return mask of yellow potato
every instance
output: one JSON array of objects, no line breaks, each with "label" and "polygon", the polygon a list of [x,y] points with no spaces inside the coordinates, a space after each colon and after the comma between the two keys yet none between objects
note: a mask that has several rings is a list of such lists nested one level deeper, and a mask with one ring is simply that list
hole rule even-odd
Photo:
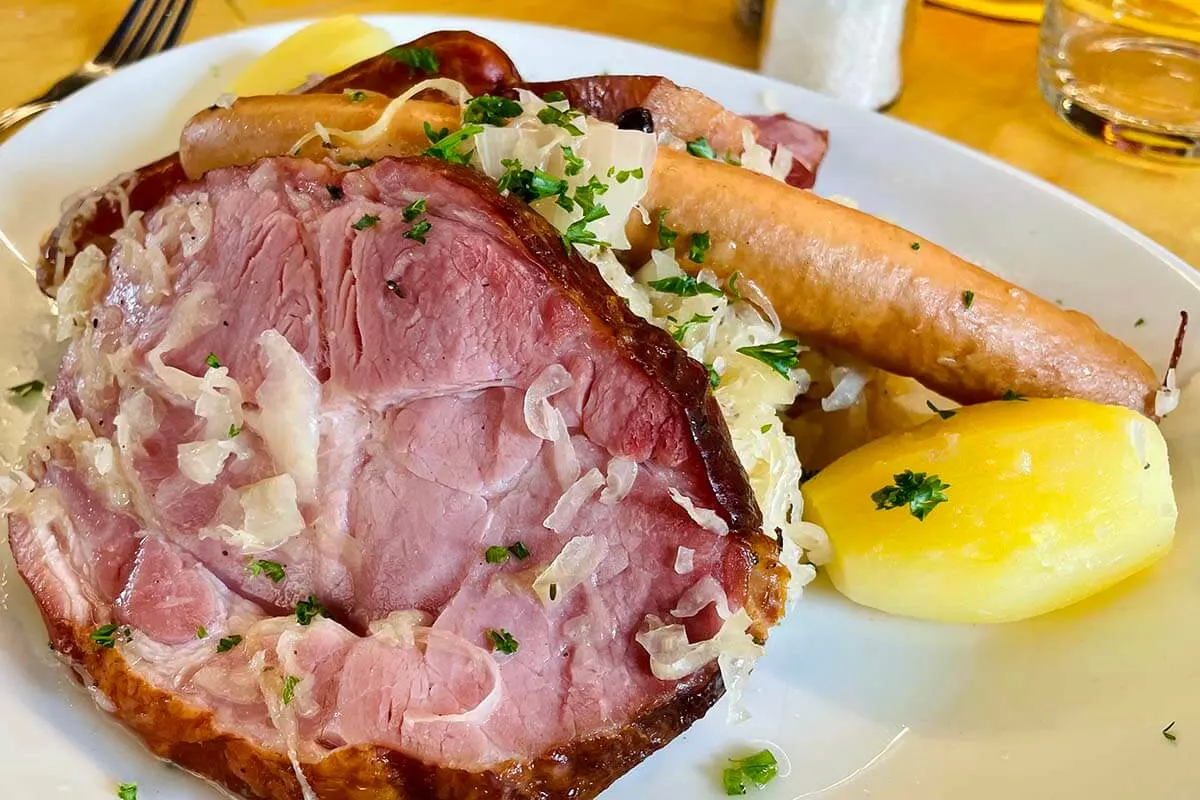
[{"label": "yellow potato", "polygon": [[[1017,620],[1058,609],[1103,590],[1160,559],[1171,547],[1177,514],[1164,438],[1152,422],[1129,409],[1061,399],[996,402],[960,409],[950,420],[935,418],[907,432],[878,439],[842,457],[805,484],[806,518],[825,527],[834,548],[834,560],[825,568],[836,587],[854,602],[900,615],[955,622],[997,622]],[[922,522],[906,506],[878,511],[871,496],[907,470],[942,480],[946,501],[934,505]]]},{"label": "yellow potato", "polygon": [[342,16],[319,21],[301,29],[267,52],[242,72],[227,89],[230,93],[242,96],[273,94],[289,91],[305,83],[313,73],[327,76],[342,70],[355,63],[377,55],[392,46],[393,40],[389,34],[353,16]]}]

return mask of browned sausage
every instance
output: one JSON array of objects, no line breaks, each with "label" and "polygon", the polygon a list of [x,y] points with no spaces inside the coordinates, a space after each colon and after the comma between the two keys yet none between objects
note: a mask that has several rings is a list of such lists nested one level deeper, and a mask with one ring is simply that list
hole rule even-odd
[{"label": "browned sausage", "polygon": [[[667,224],[683,233],[676,245],[686,253],[691,232],[707,231],[713,243],[707,262],[724,276],[736,271],[757,282],[770,297],[785,327],[806,338],[841,349],[884,369],[910,377],[962,403],[996,399],[1009,392],[1042,397],[1070,396],[1132,407],[1149,414],[1158,381],[1149,366],[1128,347],[1105,333],[1088,316],[1059,308],[921,238],[881,220],[744,169],[660,148],[643,206],[653,210],[668,209]],[[189,173],[287,152],[318,118],[327,126],[351,129],[360,113],[335,96],[250,98],[198,117],[184,132],[184,154]],[[359,158],[411,152],[426,145],[420,122],[438,106],[414,102],[401,107],[385,136],[355,151]],[[635,259],[643,258],[656,239],[656,231],[634,214],[627,225]],[[431,124],[451,127],[445,106]]]}]

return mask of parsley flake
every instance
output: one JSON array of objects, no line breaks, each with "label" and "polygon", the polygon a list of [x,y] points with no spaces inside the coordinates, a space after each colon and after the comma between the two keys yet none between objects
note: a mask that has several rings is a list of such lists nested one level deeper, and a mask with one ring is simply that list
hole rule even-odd
[{"label": "parsley flake", "polygon": [[114,647],[118,641],[128,642],[132,640],[132,630],[128,627],[110,623],[97,628],[88,635],[91,641],[100,647],[110,649]]},{"label": "parsley flake", "polygon": [[282,701],[284,705],[289,705],[294,698],[295,688],[299,684],[301,679],[296,676],[289,675],[284,678],[281,696]]},{"label": "parsley flake", "polygon": [[921,249],[921,245],[919,241],[914,241],[910,244],[910,248],[915,251],[919,251]]},{"label": "parsley flake", "polygon": [[644,169],[640,167],[632,170],[623,170],[615,173],[615,179],[618,184],[625,184],[630,178],[641,179],[644,177]]},{"label": "parsley flake", "polygon": [[967,290],[962,293],[962,303],[964,309],[971,309],[976,294],[971,290]]},{"label": "parsley flake", "polygon": [[768,423],[761,426],[759,432],[764,434],[768,432],[772,428],[772,424]]},{"label": "parsley flake", "polygon": [[365,230],[374,226],[380,221],[380,217],[376,215],[364,214],[360,219],[353,223],[351,227],[359,231]]},{"label": "parsley flake", "polygon": [[693,314],[691,318],[680,324],[671,331],[672,338],[677,342],[681,342],[689,330],[694,326],[711,321],[712,315]]},{"label": "parsley flake", "polygon": [[215,354],[211,352],[206,356],[205,363],[209,368],[216,369],[221,367],[221,362]]},{"label": "parsley flake", "polygon": [[522,542],[517,541],[507,548],[511,554],[519,560],[523,560],[529,556],[530,552]]},{"label": "parsley flake", "polygon": [[202,626],[197,626],[196,633],[196,638],[201,639],[207,638],[208,634],[206,627]]},{"label": "parsley flake", "polygon": [[426,240],[425,236],[431,230],[432,224],[428,219],[421,219],[404,232],[403,237],[414,240],[420,244],[425,244]]},{"label": "parsley flake", "polygon": [[537,112],[537,119],[547,125],[554,125],[562,128],[573,136],[582,136],[584,132],[570,121],[581,117],[581,112],[572,109],[561,110],[549,105]]},{"label": "parsley flake", "polygon": [[234,634],[227,637],[221,638],[218,642],[216,652],[220,654],[228,652],[242,642],[244,638],[240,635]]},{"label": "parsley flake", "polygon": [[431,48],[398,46],[385,51],[387,56],[414,69],[430,74],[436,73],[439,68],[439,60],[435,52]]},{"label": "parsley flake", "polygon": [[871,499],[876,505],[876,510],[887,510],[907,506],[911,514],[919,521],[923,521],[936,506],[948,500],[943,490],[950,488],[949,484],[943,483],[937,475],[928,475],[923,472],[915,473],[909,470],[893,475],[894,485],[888,485],[871,494]]},{"label": "parsley flake", "polygon": [[[587,210],[582,218],[570,224],[561,237],[565,248],[569,251],[572,244],[599,246],[605,244],[596,237],[595,233],[587,229],[588,224],[608,216],[609,212],[603,205],[596,205]],[[578,190],[576,196],[578,200]]]},{"label": "parsley flake", "polygon": [[1018,393],[1011,389],[1009,389],[999,398],[1004,401],[1027,401],[1028,398],[1025,395]]},{"label": "parsley flake", "polygon": [[137,800],[137,783],[123,783],[118,785],[117,790],[117,796],[118,800]]},{"label": "parsley flake", "polygon": [[493,650],[499,652],[507,654],[515,653],[519,649],[519,644],[511,634],[504,629],[487,629],[486,635],[490,641]]},{"label": "parsley flake", "polygon": [[705,136],[700,138],[687,142],[686,148],[688,153],[696,157],[712,160],[716,158],[714,150]]},{"label": "parsley flake", "polygon": [[946,420],[952,418],[957,414],[957,410],[947,409],[940,409],[934,405],[933,401],[927,401],[926,404],[930,410],[938,415],[941,419]]},{"label": "parsley flake", "polygon": [[351,103],[356,103],[361,102],[366,99],[367,95],[366,92],[359,90],[354,90],[346,89],[343,93]]},{"label": "parsley flake", "polygon": [[660,292],[677,295],[683,297],[692,297],[703,294],[722,296],[723,292],[719,288],[705,282],[696,280],[692,275],[685,275],[666,278],[654,281],[650,281],[648,285],[653,289]]},{"label": "parsley flake", "polygon": [[665,219],[669,210],[664,208],[659,210],[657,215],[658,229],[658,249],[664,250],[673,248],[678,236],[678,232],[667,225]]},{"label": "parsley flake", "polygon": [[578,175],[584,167],[584,163],[583,159],[576,155],[571,147],[565,145],[560,147],[563,154],[564,166],[564,174],[569,177]]},{"label": "parsley flake", "polygon": [[1177,736],[1171,731],[1176,723],[1177,722],[1173,721],[1161,731],[1163,737],[1171,742],[1177,742]]},{"label": "parsley flake", "polygon": [[708,381],[710,388],[715,390],[720,386],[721,378],[711,363],[705,363],[703,364],[708,376]]},{"label": "parsley flake", "polygon": [[775,342],[761,345],[738,348],[737,352],[758,360],[768,366],[784,378],[790,379],[790,370],[798,366],[799,344],[797,340],[782,340]]},{"label": "parsley flake", "polygon": [[9,387],[8,391],[14,398],[23,399],[35,394],[43,391],[45,387],[44,383],[40,380],[35,379],[24,383]]},{"label": "parsley flake", "polygon": [[485,549],[485,561],[490,564],[501,564],[507,561],[510,555],[508,548],[501,546],[491,546]]},{"label": "parsley flake", "polygon": [[692,233],[688,257],[693,262],[697,264],[704,264],[705,256],[710,247],[710,237],[708,231]]},{"label": "parsley flake", "polygon": [[723,770],[723,788],[728,796],[745,795],[748,785],[752,783],[761,788],[777,776],[777,760],[770,750],[765,749],[746,757],[739,759],[730,759],[731,766]]},{"label": "parsley flake", "polygon": [[1143,318],[1139,318],[1135,321],[1134,326],[1136,328],[1141,327],[1146,324],[1146,320]]},{"label": "parsley flake", "polygon": [[530,202],[552,196],[562,197],[567,189],[567,181],[552,176],[539,168],[525,170],[517,159],[502,159],[501,164],[506,170],[497,183],[498,189],[515,195],[526,202]]},{"label": "parsley flake", "polygon": [[484,130],[482,126],[477,124],[467,124],[454,133],[449,133],[445,127],[440,132],[434,132],[432,126],[425,121],[424,130],[432,145],[424,150],[422,153],[454,164],[465,165],[469,162],[473,150],[464,154],[459,151],[461,145]]},{"label": "parsley flake", "polygon": [[501,126],[506,125],[506,120],[520,116],[523,110],[520,104],[510,99],[488,95],[481,95],[470,100],[464,110],[463,117],[464,123],[474,123]]},{"label": "parsley flake", "polygon": [[566,101],[568,99],[563,91],[553,90],[544,94],[542,98],[545,102],[550,103]]},{"label": "parsley flake", "polygon": [[227,432],[227,438],[232,439],[239,435],[242,429],[241,427],[235,424],[231,424]]},{"label": "parsley flake", "polygon": [[314,595],[310,595],[296,604],[296,614],[298,623],[303,626],[309,625],[318,615],[328,617],[327,611],[316,599]]},{"label": "parsley flake", "polygon": [[419,198],[408,205],[402,210],[402,215],[405,222],[411,222],[420,215],[426,212],[427,206],[427,202],[425,198]]},{"label": "parsley flake", "polygon": [[283,581],[286,576],[285,566],[275,561],[261,559],[250,561],[247,567],[249,573],[253,578],[261,575],[265,576],[275,583]]},{"label": "parsley flake", "polygon": [[727,280],[725,290],[726,294],[734,301],[739,301],[745,299],[736,285],[741,276],[740,271],[736,271],[731,274]]},{"label": "parsley flake", "polygon": [[553,601],[557,599],[558,590],[557,583],[551,583],[548,588],[548,595],[550,600]]},{"label": "parsley flake", "polygon": [[336,201],[344,198],[344,192],[342,188],[336,185],[328,184],[326,188],[331,198]]}]

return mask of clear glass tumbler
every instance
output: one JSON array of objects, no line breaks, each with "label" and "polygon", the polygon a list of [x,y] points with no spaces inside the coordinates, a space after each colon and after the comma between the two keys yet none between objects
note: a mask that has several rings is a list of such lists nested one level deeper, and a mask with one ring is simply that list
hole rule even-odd
[{"label": "clear glass tumbler", "polygon": [[1042,94],[1064,120],[1086,133],[1127,152],[1170,158],[1200,158],[1200,0],[1046,0],[1040,40],[1039,77]]}]

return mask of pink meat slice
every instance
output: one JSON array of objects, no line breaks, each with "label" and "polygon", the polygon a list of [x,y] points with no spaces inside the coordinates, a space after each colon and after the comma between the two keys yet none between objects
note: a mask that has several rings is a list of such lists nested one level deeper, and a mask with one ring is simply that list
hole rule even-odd
[{"label": "pink meat slice", "polygon": [[[629,358],[579,297],[552,280],[477,189],[424,160],[390,160],[348,174],[309,162],[275,158],[250,169],[219,170],[177,190],[144,223],[141,242],[159,241],[168,283],[156,297],[147,295],[145,264],[120,244],[110,261],[110,284],[84,337],[72,343],[52,404],[69,407],[95,438],[114,437],[114,419],[136,393],[143,393],[150,424],[125,459],[129,498],[115,497],[69,443],[55,442],[30,457],[37,487],[30,505],[10,518],[13,554],[65,653],[64,625],[128,625],[130,641],[121,643],[144,679],[213,714],[221,730],[309,762],[347,745],[379,745],[429,763],[471,771],[537,757],[558,746],[621,727],[675,691],[675,682],[656,679],[635,636],[649,613],[669,621],[679,598],[705,576],[718,579],[735,610],[747,602],[747,554],[740,535],[754,532],[756,510],[733,512],[732,496],[749,491],[737,465],[716,468],[696,444],[696,423],[666,386]],[[180,473],[177,448],[200,437],[204,421],[156,376],[149,358],[175,327],[188,333],[162,355],[166,365],[200,377],[212,353],[241,387],[247,413],[255,411],[266,371],[258,337],[269,329],[281,333],[319,383],[319,478],[315,495],[300,502],[304,531],[274,550],[249,554],[212,532],[224,497],[280,471],[252,423],[237,434],[245,450],[205,486]],[[570,374],[574,386],[549,400],[566,421],[581,470],[606,472],[614,457],[637,461],[639,473],[629,496],[614,504],[587,501],[563,533],[542,524],[566,489],[552,443],[534,436],[524,418],[525,392],[544,370],[557,365]],[[584,582],[547,607],[530,588],[535,577],[577,535],[603,542],[605,557]],[[667,493],[670,488],[721,512],[739,534],[721,537],[697,524]],[[265,697],[285,675],[299,679],[285,725]],[[721,622],[711,609],[684,622],[693,642],[713,637]],[[486,548],[524,543],[530,557],[487,564]],[[379,624],[397,611],[420,618],[419,636]],[[431,227],[421,243],[406,208],[420,199]],[[327,613],[302,626],[292,610],[311,596]],[[520,644],[512,655],[493,651],[489,631],[507,630]],[[258,557],[284,565],[282,581],[246,568]],[[498,705],[468,722],[441,719],[496,700]],[[693,571],[679,575],[673,568],[680,547],[694,550]],[[236,636],[244,640],[218,652],[217,640]],[[200,308],[203,324],[180,318]]]}]

